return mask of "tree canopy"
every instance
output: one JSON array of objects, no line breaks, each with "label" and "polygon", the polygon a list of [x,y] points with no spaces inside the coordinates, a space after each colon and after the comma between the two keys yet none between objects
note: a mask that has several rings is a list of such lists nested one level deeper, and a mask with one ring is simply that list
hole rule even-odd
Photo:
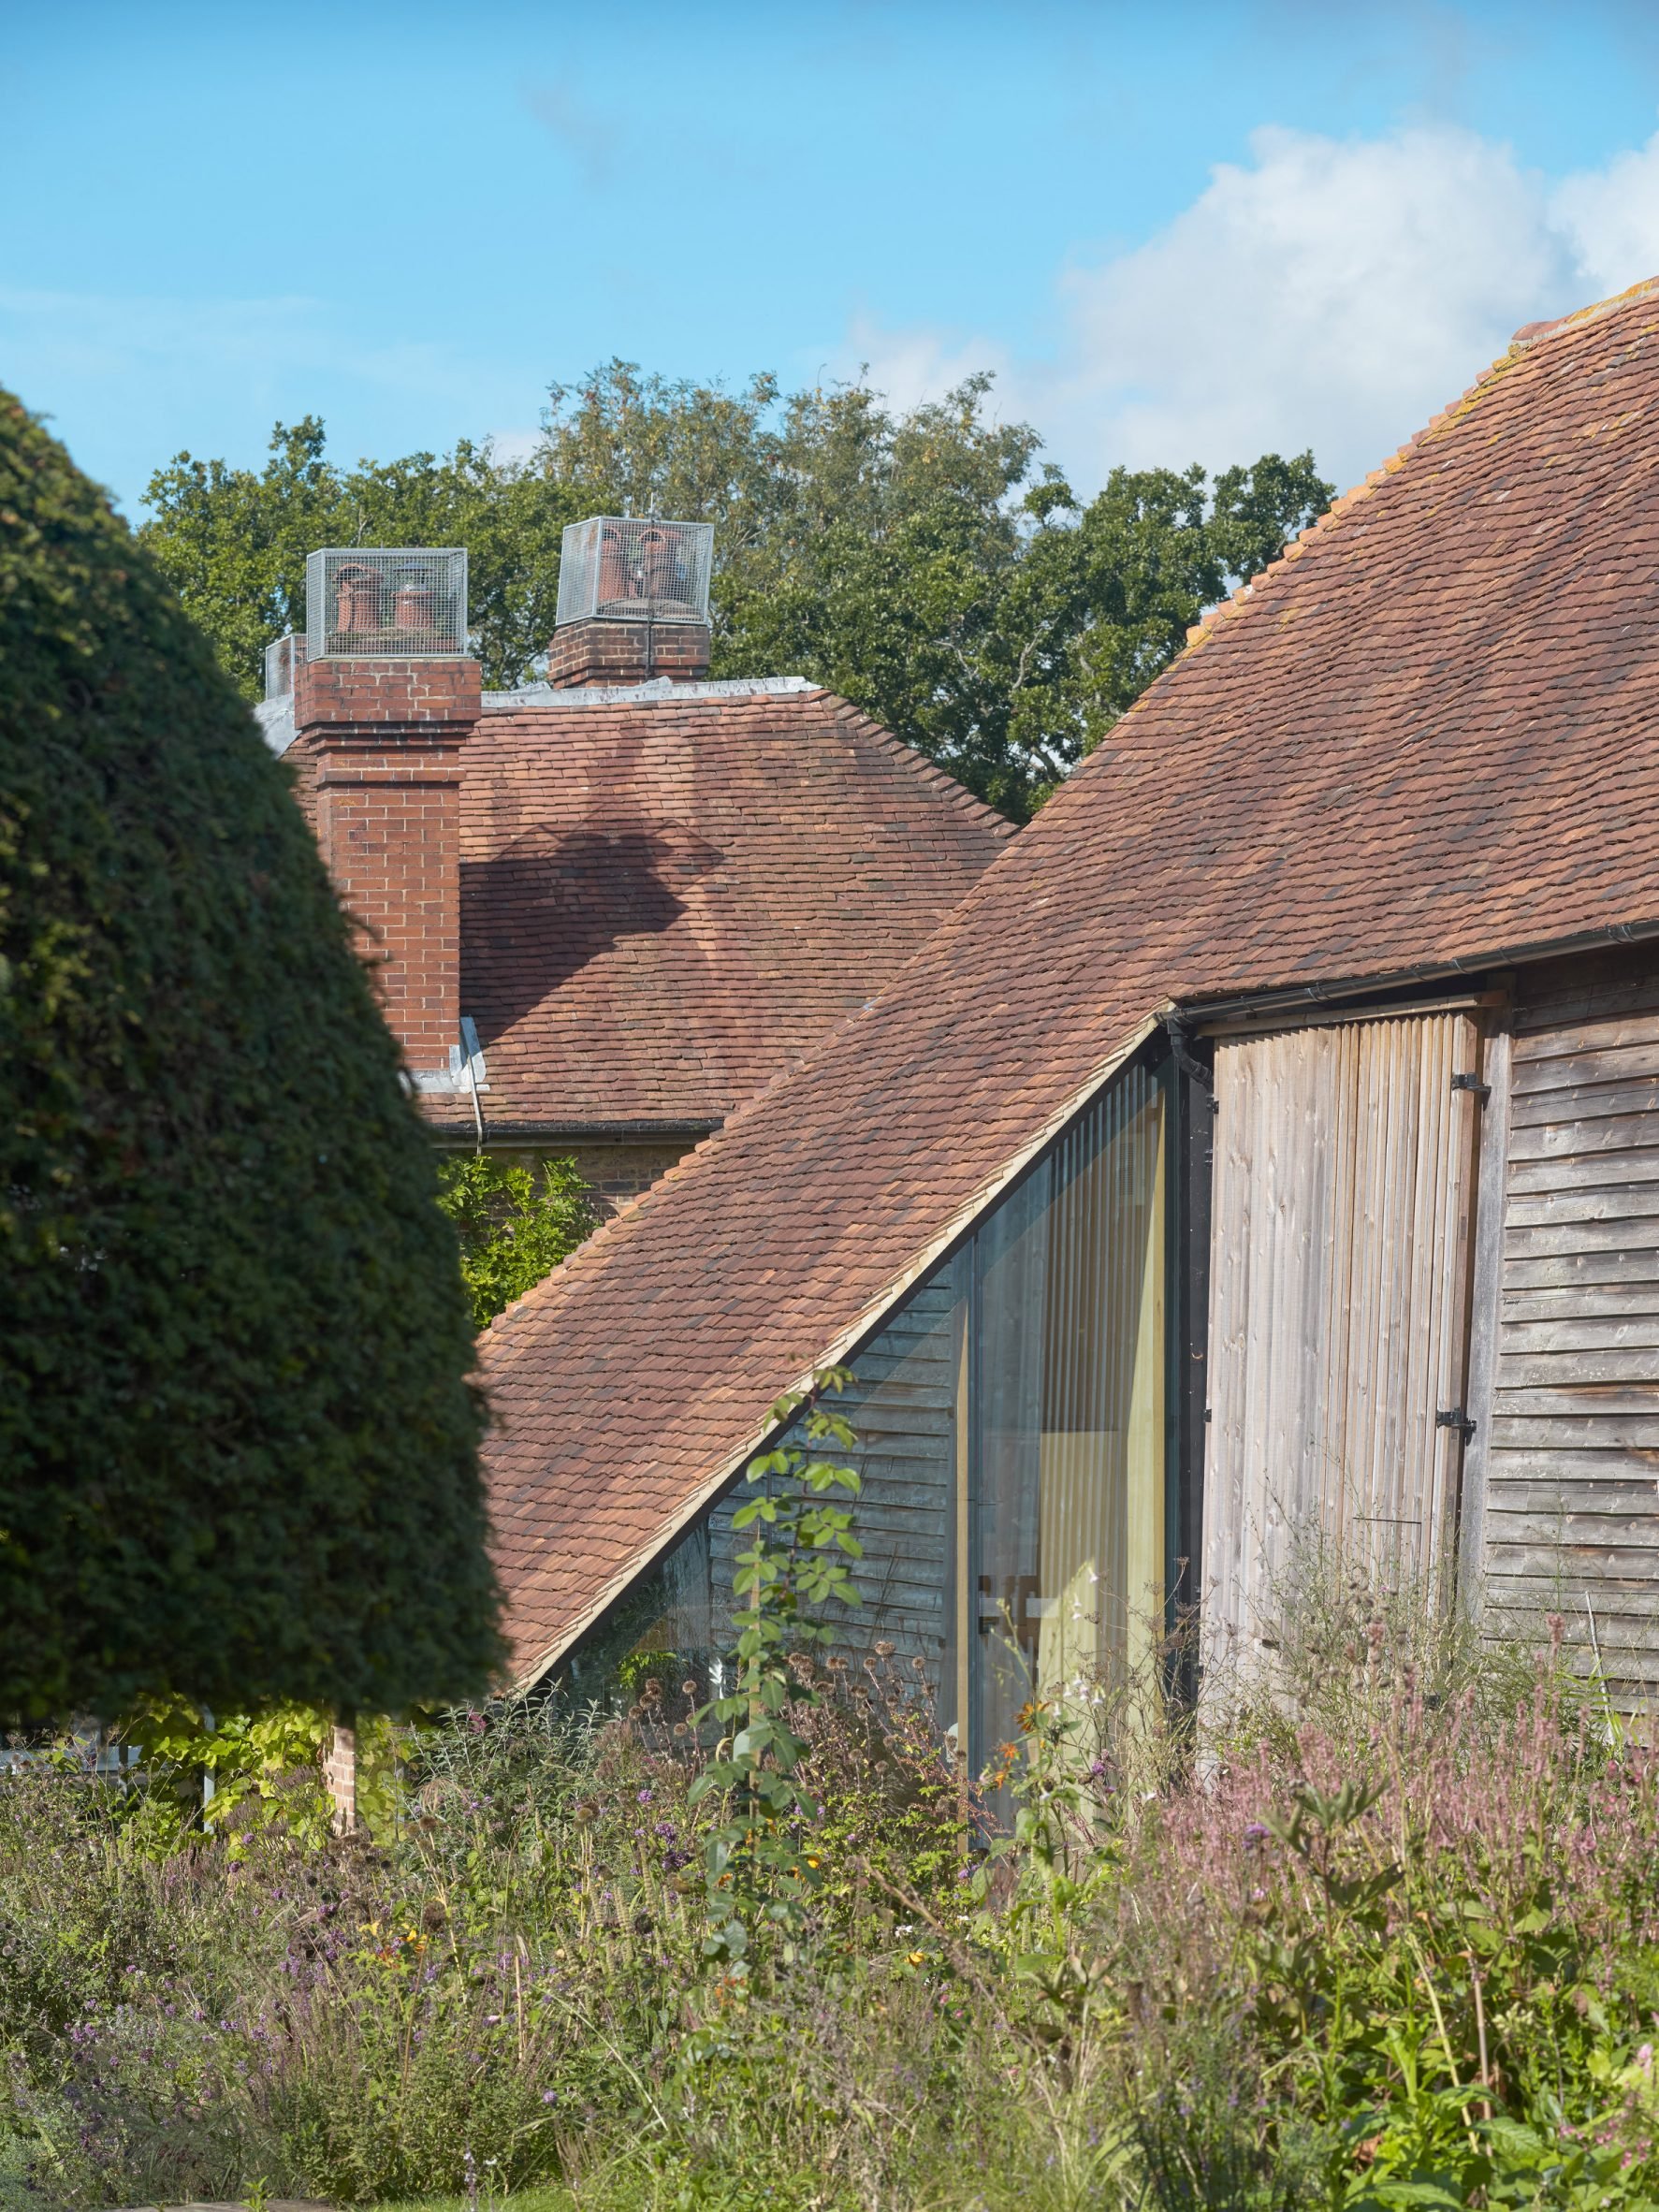
[{"label": "tree canopy", "polygon": [[535,1169],[528,1161],[483,1154],[452,1156],[442,1167],[439,1203],[455,1227],[459,1241],[462,1276],[471,1300],[474,1325],[481,1330],[511,1302],[523,1296],[583,1243],[599,1222],[590,1194],[571,1157],[544,1158]]},{"label": "tree canopy", "polygon": [[523,461],[503,458],[484,443],[344,471],[327,459],[321,421],[277,427],[261,473],[181,456],[152,478],[144,539],[250,693],[263,644],[301,617],[304,552],[320,544],[466,543],[470,553],[474,623],[488,683],[519,682],[551,637],[562,525],[594,511],[710,519],[716,524],[713,675],[805,675],[839,691],[1013,817],[1023,820],[1173,657],[1201,609],[1259,571],[1330,502],[1310,453],[1223,470],[1117,470],[1087,503],[1041,455],[1036,430],[993,418],[989,376],[971,377],[942,400],[897,411],[864,381],[787,394],[762,375],[739,391],[649,375],[614,360],[575,386],[554,386],[539,448]]},{"label": "tree canopy", "polygon": [[286,777],[168,583],[54,441],[7,395],[0,394],[0,1717],[114,1711],[142,1694],[242,1709],[291,1698],[350,1712],[465,1695],[485,1683],[500,1652],[477,1461],[482,1409],[468,1379],[473,1344],[453,1230],[435,1205],[437,1162]]}]

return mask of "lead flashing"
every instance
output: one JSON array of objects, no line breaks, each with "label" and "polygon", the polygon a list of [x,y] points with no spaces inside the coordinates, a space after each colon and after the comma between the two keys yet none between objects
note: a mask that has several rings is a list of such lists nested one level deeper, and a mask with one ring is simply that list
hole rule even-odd
[{"label": "lead flashing", "polygon": [[560,688],[541,681],[513,691],[483,692],[484,714],[508,714],[532,709],[658,704],[776,696],[797,696],[822,690],[821,686],[799,676],[766,678],[746,678],[682,682],[662,677],[639,685]]}]

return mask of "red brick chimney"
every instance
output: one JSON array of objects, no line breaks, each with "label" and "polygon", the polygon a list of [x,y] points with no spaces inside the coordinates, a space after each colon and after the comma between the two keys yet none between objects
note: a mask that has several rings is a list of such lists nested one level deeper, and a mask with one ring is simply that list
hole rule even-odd
[{"label": "red brick chimney", "polygon": [[558,626],[548,649],[547,680],[554,687],[633,686],[662,677],[685,683],[706,677],[710,654],[710,632],[706,623],[661,623],[589,618]]},{"label": "red brick chimney", "polygon": [[314,820],[320,846],[344,908],[364,926],[387,1022],[401,1042],[415,1076],[451,1072],[459,1042],[459,790],[463,747],[481,712],[479,663],[457,655],[439,658],[341,658],[308,661],[293,673],[297,764],[314,795]]},{"label": "red brick chimney", "polygon": [[710,649],[708,615],[713,531],[710,524],[617,517],[591,517],[563,531],[557,628],[548,650],[547,681],[555,687],[633,686],[659,678],[689,683],[707,676]]}]

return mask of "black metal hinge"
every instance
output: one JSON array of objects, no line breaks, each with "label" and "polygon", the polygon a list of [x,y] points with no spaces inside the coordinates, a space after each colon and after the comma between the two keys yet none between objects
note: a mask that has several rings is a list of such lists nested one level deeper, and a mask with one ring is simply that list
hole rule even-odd
[{"label": "black metal hinge", "polygon": [[1448,1409],[1438,1410],[1435,1417],[1436,1428],[1455,1429],[1466,1444],[1476,1432],[1477,1422],[1468,1415],[1462,1405]]},{"label": "black metal hinge", "polygon": [[1472,1072],[1460,1072],[1453,1075],[1450,1080],[1451,1091],[1470,1093],[1484,1104],[1491,1097],[1491,1085],[1483,1082]]}]

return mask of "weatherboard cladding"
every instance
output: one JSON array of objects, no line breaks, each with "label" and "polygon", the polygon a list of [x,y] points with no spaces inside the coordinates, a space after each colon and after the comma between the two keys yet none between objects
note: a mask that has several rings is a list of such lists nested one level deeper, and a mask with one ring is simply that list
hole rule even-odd
[{"label": "weatherboard cladding", "polygon": [[498,1557],[520,1673],[543,1666],[744,1456],[775,1393],[873,1320],[1171,1001],[1492,961],[1521,947],[1659,920],[1659,301],[1651,287],[1520,346],[1217,615],[885,989],[488,1332],[481,1364],[497,1419],[488,1451]]},{"label": "weatherboard cladding", "polygon": [[1659,1687],[1655,1588],[1659,1544],[1659,978],[1585,991],[1581,970],[1527,982],[1492,1103],[1505,1157],[1492,1224],[1497,1270],[1493,1374],[1485,1404],[1483,1543],[1478,1562],[1492,1626],[1541,1637],[1550,1613],[1564,1615],[1567,1643],[1596,1658],[1615,1703],[1645,1705]]},{"label": "weatherboard cladding", "polygon": [[[461,800],[461,1002],[485,1041],[488,1089],[483,1103],[490,1129],[708,1128],[885,983],[1011,836],[1011,826],[932,764],[832,694],[807,688],[708,688],[564,697],[546,689],[516,710],[495,698],[466,743]],[[469,1099],[435,1110],[470,1123]]]}]

